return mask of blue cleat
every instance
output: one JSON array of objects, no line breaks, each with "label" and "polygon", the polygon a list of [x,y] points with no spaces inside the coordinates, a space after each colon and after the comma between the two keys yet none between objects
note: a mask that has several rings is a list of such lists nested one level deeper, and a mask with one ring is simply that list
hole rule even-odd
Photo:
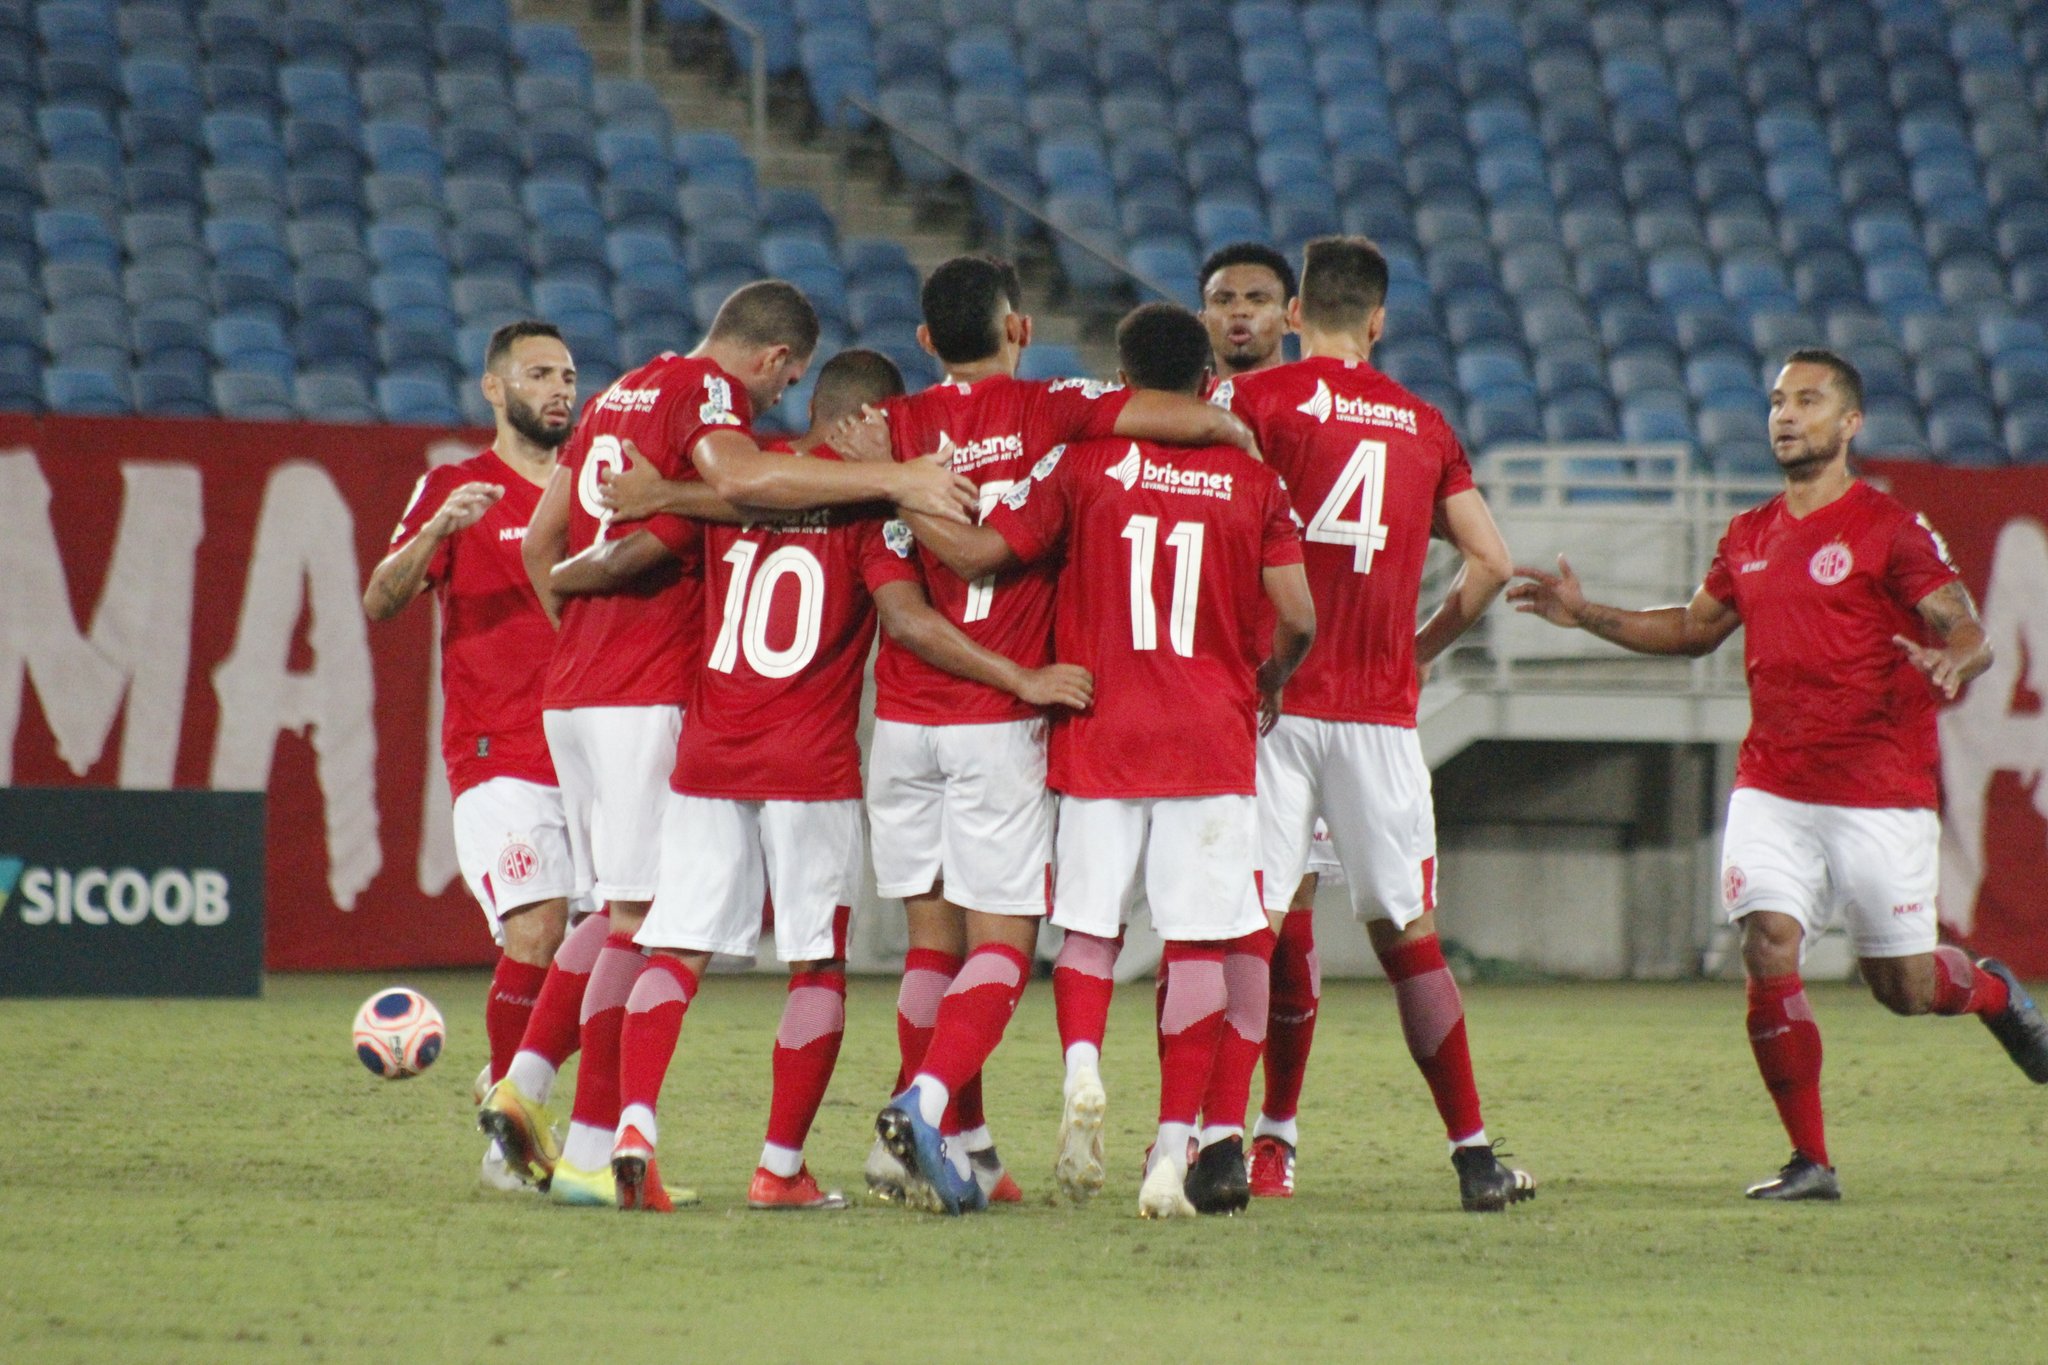
[{"label": "blue cleat", "polygon": [[972,1175],[959,1173],[947,1156],[944,1136],[922,1117],[916,1085],[892,1099],[876,1118],[876,1131],[884,1146],[900,1161],[908,1174],[904,1200],[913,1206],[953,1215],[986,1208],[986,1195]]}]

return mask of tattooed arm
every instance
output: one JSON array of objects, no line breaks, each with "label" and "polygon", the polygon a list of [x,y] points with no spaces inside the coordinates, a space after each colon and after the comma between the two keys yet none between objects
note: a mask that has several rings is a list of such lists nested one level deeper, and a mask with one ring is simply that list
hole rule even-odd
[{"label": "tattooed arm", "polygon": [[1993,653],[1967,589],[1958,581],[1953,581],[1922,598],[1915,610],[1944,642],[1939,648],[1928,648],[1900,634],[1893,639],[1934,686],[1952,699],[1966,683],[1985,671],[1993,661]]}]

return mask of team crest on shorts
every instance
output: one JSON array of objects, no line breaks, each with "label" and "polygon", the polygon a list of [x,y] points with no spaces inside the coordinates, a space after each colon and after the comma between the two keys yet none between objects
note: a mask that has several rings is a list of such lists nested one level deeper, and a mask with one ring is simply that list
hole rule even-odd
[{"label": "team crest on shorts", "polygon": [[1834,586],[1845,580],[1853,569],[1853,556],[1847,544],[1838,541],[1829,543],[1816,551],[1809,563],[1809,573],[1814,581],[1823,586]]},{"label": "team crest on shorts", "polygon": [[1725,903],[1732,906],[1739,900],[1746,887],[1746,876],[1740,867],[1731,865],[1724,870],[1722,891]]},{"label": "team crest on shorts", "polygon": [[531,881],[539,869],[539,855],[532,845],[522,840],[514,839],[507,844],[500,854],[497,865],[498,880],[504,884],[516,886]]}]

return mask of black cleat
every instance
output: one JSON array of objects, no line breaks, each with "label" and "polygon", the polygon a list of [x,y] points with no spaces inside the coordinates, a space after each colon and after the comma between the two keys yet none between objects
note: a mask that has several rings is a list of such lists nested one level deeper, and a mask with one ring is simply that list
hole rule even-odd
[{"label": "black cleat", "polygon": [[1462,1207],[1469,1212],[1489,1212],[1502,1211],[1512,1204],[1534,1198],[1537,1184],[1528,1172],[1501,1164],[1493,1144],[1459,1146],[1452,1152],[1452,1160],[1458,1174]]},{"label": "black cleat", "polygon": [[1250,1190],[1242,1138],[1235,1136],[1220,1140],[1201,1150],[1185,1179],[1183,1192],[1198,1213],[1232,1215],[1244,1211],[1250,1202]]},{"label": "black cleat", "polygon": [[2009,967],[1998,959],[1986,957],[1977,962],[1977,968],[2003,980],[2009,989],[2010,999],[2007,1008],[1996,1016],[1985,1016],[1983,1022],[2027,1077],[2037,1083],[2048,1084],[2048,1020]]},{"label": "black cleat", "polygon": [[1835,1168],[1822,1165],[1795,1151],[1776,1177],[1749,1187],[1745,1193],[1747,1198],[1755,1200],[1790,1201],[1818,1200],[1823,1201],[1838,1201],[1842,1195]]}]

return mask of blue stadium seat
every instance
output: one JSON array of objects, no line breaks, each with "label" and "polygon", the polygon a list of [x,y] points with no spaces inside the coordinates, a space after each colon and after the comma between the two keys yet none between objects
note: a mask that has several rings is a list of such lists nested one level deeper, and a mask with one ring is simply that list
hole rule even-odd
[{"label": "blue stadium seat", "polygon": [[362,379],[352,374],[336,373],[302,373],[294,380],[295,405],[308,420],[333,423],[371,423],[379,420],[380,412],[371,399],[369,389]]},{"label": "blue stadium seat", "polygon": [[43,399],[52,412],[87,415],[125,415],[135,411],[128,372],[125,367],[117,370],[88,366],[60,365],[47,367],[43,373]]},{"label": "blue stadium seat", "polygon": [[412,375],[387,375],[376,382],[376,396],[378,407],[388,422],[445,427],[463,425],[463,418],[449,385],[424,376]]},{"label": "blue stadium seat", "polygon": [[211,381],[213,401],[221,416],[242,420],[287,421],[296,420],[299,415],[291,396],[290,379],[269,371],[245,371],[229,369],[217,371]]}]

